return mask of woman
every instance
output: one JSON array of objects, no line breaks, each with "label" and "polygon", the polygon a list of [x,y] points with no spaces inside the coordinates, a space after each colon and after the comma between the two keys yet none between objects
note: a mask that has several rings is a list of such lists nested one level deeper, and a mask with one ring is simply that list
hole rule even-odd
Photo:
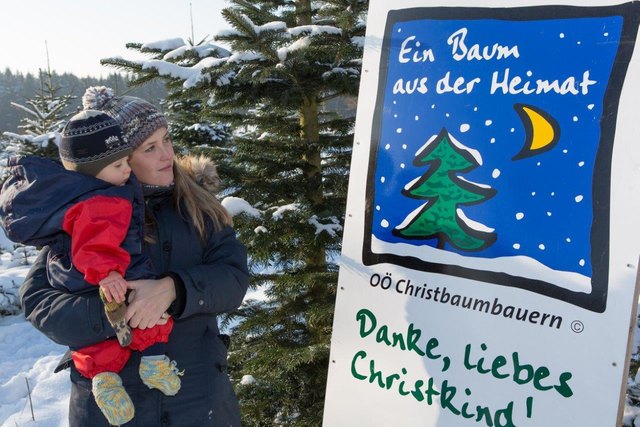
[{"label": "woman", "polygon": [[[119,123],[133,150],[130,160],[131,169],[143,186],[147,215],[145,252],[150,256],[161,279],[129,281],[131,292],[126,317],[131,327],[144,329],[166,322],[167,313],[174,318],[174,326],[165,351],[184,373],[180,391],[176,396],[168,397],[143,385],[137,372],[140,354],[134,353],[120,374],[125,387],[135,405],[135,417],[129,425],[154,427],[159,426],[240,426],[239,408],[226,371],[226,348],[219,335],[216,315],[236,309],[241,303],[248,286],[248,273],[244,246],[236,240],[230,217],[210,191],[201,186],[218,181],[210,165],[190,159],[176,162],[164,115],[140,97],[113,97],[111,90],[103,87],[88,88],[83,99],[84,109],[98,109],[112,116]],[[54,341],[72,348],[87,346],[113,337],[114,332],[105,317],[97,291],[75,296],[52,288],[47,281],[45,266],[48,250],[45,246],[21,287],[21,298],[26,317],[34,326]],[[71,362],[63,361],[61,368],[70,365],[72,385],[69,414],[70,426],[103,426],[107,425],[91,394],[91,383],[79,374]],[[200,171],[195,165],[205,166]]]}]

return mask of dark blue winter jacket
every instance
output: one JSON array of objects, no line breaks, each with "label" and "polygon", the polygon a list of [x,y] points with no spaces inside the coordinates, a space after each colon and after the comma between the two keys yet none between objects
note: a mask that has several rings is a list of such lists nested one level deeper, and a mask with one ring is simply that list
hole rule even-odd
[{"label": "dark blue winter jacket", "polygon": [[73,266],[71,260],[71,237],[63,229],[62,224],[64,216],[70,208],[95,196],[119,197],[132,203],[133,213],[126,237],[120,246],[131,255],[131,261],[126,270],[125,279],[130,280],[156,277],[149,258],[142,251],[144,215],[144,205],[141,187],[133,175],[125,186],[116,186],[94,177],[67,170],[59,163],[42,157],[27,156],[10,158],[8,162],[10,176],[4,183],[0,192],[0,224],[10,240],[29,245],[50,247],[47,263],[50,284],[54,287],[72,292],[83,292],[96,287],[84,281],[84,275]]},{"label": "dark blue winter jacket", "polygon": [[[154,243],[146,244],[144,250],[151,258],[157,271],[169,273],[179,281],[184,289],[183,307],[172,312],[175,322],[166,350],[167,355],[185,371],[179,393],[174,397],[164,396],[160,391],[148,389],[141,381],[138,374],[139,354],[134,353],[120,375],[126,388],[134,403],[136,412],[135,417],[126,426],[150,427],[169,426],[192,427],[219,426],[240,426],[239,410],[227,371],[227,350],[219,335],[216,314],[233,311],[242,303],[249,281],[245,248],[236,238],[234,230],[228,226],[215,232],[210,225],[206,240],[202,241],[192,222],[179,213],[170,194],[159,194],[146,197],[147,211],[158,225]],[[97,292],[75,295],[52,288],[46,280],[46,260],[49,249],[44,247],[19,292],[26,317],[38,329],[54,341],[67,346],[80,347],[102,341],[114,335],[101,307]],[[107,426],[106,421],[93,400],[90,381],[80,376],[72,365],[71,378],[70,427]]]}]

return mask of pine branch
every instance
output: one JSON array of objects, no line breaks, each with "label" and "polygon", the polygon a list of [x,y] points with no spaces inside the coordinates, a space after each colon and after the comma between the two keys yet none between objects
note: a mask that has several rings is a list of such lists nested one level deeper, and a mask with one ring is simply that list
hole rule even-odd
[{"label": "pine branch", "polygon": [[38,113],[37,112],[26,107],[20,104],[19,104],[12,102],[11,103],[12,106],[25,112],[30,115],[38,117]]}]

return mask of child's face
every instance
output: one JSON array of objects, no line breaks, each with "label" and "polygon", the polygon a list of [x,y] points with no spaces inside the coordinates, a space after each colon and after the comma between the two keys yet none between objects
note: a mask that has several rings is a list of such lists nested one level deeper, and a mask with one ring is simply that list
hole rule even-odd
[{"label": "child's face", "polygon": [[129,178],[131,171],[128,161],[127,157],[115,161],[108,165],[101,170],[95,177],[105,181],[117,186],[121,186],[125,184]]}]

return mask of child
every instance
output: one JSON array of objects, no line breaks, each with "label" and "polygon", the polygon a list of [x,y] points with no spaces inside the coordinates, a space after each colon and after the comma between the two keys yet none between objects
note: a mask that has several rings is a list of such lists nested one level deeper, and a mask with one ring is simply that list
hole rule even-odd
[{"label": "child", "polygon": [[130,173],[127,157],[131,150],[115,120],[101,111],[86,110],[71,118],[63,131],[59,151],[64,168],[57,163],[43,158],[30,157],[10,159],[10,175],[1,190],[0,223],[11,240],[33,245],[48,245],[52,248],[47,267],[53,285],[77,294],[98,285],[109,323],[113,326],[120,344],[112,339],[75,350],[72,355],[74,365],[80,374],[91,379],[94,399],[111,425],[121,425],[134,417],[134,405],[124,388],[118,373],[128,361],[132,350],[142,351],[139,374],[148,388],[156,388],[166,395],[176,395],[181,385],[175,365],[164,353],[164,346],[172,329],[173,319],[169,318],[166,324],[147,329],[129,329],[124,317],[125,308],[126,279],[132,280],[155,277],[149,261],[142,253],[144,206],[141,189]]}]

